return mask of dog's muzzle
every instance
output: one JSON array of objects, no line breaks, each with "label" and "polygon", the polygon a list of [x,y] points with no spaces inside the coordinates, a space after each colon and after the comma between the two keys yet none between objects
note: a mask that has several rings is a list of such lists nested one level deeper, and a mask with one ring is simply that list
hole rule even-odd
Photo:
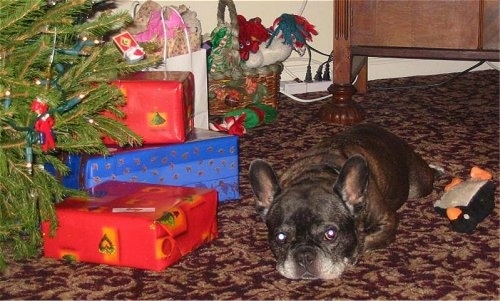
[{"label": "dog's muzzle", "polygon": [[339,262],[335,262],[320,249],[320,248],[309,245],[302,245],[290,250],[286,259],[282,262],[277,264],[277,269],[284,277],[291,279],[331,279],[338,278],[342,273],[348,264],[348,260],[345,258]]}]

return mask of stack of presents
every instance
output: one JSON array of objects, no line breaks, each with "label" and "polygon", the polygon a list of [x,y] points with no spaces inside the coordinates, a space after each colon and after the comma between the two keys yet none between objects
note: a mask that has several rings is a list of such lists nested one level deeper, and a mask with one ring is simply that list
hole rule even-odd
[{"label": "stack of presents", "polygon": [[[99,263],[160,271],[176,262],[183,256],[200,246],[216,238],[218,234],[217,221],[218,203],[239,200],[238,161],[238,136],[209,130],[206,89],[206,85],[200,89],[195,88],[199,74],[188,70],[168,71],[159,69],[136,72],[116,79],[112,84],[119,88],[126,98],[126,105],[120,108],[127,116],[119,120],[142,138],[142,145],[138,147],[120,146],[108,137],[102,138],[110,151],[109,155],[74,154],[64,154],[63,160],[70,168],[70,173],[63,176],[58,174],[51,165],[46,166],[66,187],[87,191],[82,197],[68,197],[56,205],[58,226],[47,222],[42,223],[45,256],[62,260]],[[125,32],[114,38],[115,43],[124,54],[132,47],[140,60],[141,50],[130,32]],[[196,95],[196,91],[205,89],[205,95]]]},{"label": "stack of presents", "polygon": [[[134,26],[114,36],[113,40],[127,62],[133,63],[150,54],[161,56],[161,65],[115,79],[112,84],[122,91],[127,101],[123,110],[125,117],[119,120],[144,139],[141,147],[119,147],[110,137],[104,137],[104,143],[109,146],[110,154],[106,156],[83,154],[65,154],[64,160],[72,172],[59,178],[66,187],[88,191],[86,197],[71,197],[56,205],[58,225],[43,223],[45,256],[62,259],[162,270],[195,248],[217,237],[217,203],[239,199],[238,163],[238,137],[248,128],[275,120],[281,62],[288,57],[292,50],[304,49],[305,43],[317,31],[302,17],[283,14],[276,22],[274,31],[268,32],[258,17],[247,21],[243,16],[236,16],[233,0],[219,0],[217,15],[218,21],[229,9],[231,22],[221,23],[213,30],[208,44],[202,41],[201,25],[194,12],[185,7],[163,7],[153,1],[144,1],[134,17]],[[221,115],[224,122],[217,124],[209,123],[209,115]],[[238,23],[239,35],[233,38],[230,33]],[[241,45],[249,45],[253,47],[242,49]],[[259,65],[252,65],[253,60],[259,61]],[[231,78],[224,77],[226,73],[231,73]],[[228,62],[238,62],[229,67]],[[237,116],[227,115],[236,112]]]},{"label": "stack of presents", "polygon": [[194,126],[194,77],[191,72],[179,71],[142,71],[120,78],[114,82],[126,96],[127,104],[123,109],[127,116],[123,121],[144,140],[141,147],[119,147],[109,138],[104,139],[111,153],[107,156],[83,154],[66,154],[64,160],[72,172],[59,178],[66,187],[87,190],[88,197],[70,197],[55,206],[59,224],[54,233],[51,233],[51,225],[47,222],[43,224],[45,256],[70,260],[110,264],[157,270],[162,270],[198,246],[217,237],[217,203],[239,199],[238,182],[238,137]]},{"label": "stack of presents", "polygon": [[72,172],[59,178],[66,187],[85,190],[89,193],[84,197],[70,197],[55,205],[59,225],[53,233],[48,222],[42,224],[45,256],[73,261],[81,261],[133,267],[160,271],[170,265],[195,248],[217,237],[217,203],[239,199],[238,174],[238,137],[194,126],[194,77],[191,72],[179,71],[142,71],[120,78],[114,82],[126,96],[127,104],[123,109],[127,117],[121,121],[144,139],[141,147],[119,147],[109,138],[103,138],[110,151],[110,155],[66,154],[64,160]]}]

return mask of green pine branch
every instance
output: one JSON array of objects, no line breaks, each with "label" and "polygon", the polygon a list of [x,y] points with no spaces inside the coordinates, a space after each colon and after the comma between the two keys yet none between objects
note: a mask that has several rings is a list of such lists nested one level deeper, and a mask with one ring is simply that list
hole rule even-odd
[{"label": "green pine branch", "polygon": [[[51,220],[53,227],[57,225],[54,204],[71,195],[83,193],[62,187],[59,177],[68,173],[68,168],[61,160],[63,153],[107,154],[108,150],[102,142],[101,136],[110,136],[121,144],[140,145],[140,138],[120,122],[104,116],[102,112],[107,111],[117,116],[124,116],[120,108],[125,102],[123,95],[111,82],[121,75],[141,70],[159,63],[153,59],[145,59],[133,64],[127,62],[109,38],[133,20],[126,12],[105,12],[84,22],[79,21],[82,16],[92,15],[92,10],[95,0],[57,1],[56,5],[48,5],[47,0],[0,0],[0,248],[0,270],[11,260],[35,256],[39,254],[41,242],[40,223],[45,220]],[[46,101],[50,115],[56,121],[52,129],[57,140],[55,149],[45,152],[34,125],[41,117],[32,110],[32,104],[37,97]],[[50,163],[56,170],[56,174],[49,173],[44,167]],[[82,41],[99,41],[94,46],[92,42],[80,48]]]}]

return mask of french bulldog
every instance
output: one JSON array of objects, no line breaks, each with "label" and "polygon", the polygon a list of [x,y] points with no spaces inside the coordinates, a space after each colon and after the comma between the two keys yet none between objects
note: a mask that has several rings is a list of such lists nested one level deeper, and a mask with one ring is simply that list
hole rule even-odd
[{"label": "french bulldog", "polygon": [[359,124],[320,142],[302,155],[279,177],[270,164],[261,159],[252,160],[249,170],[249,180],[256,199],[257,210],[267,225],[270,248],[277,261],[276,270],[285,277],[292,279],[331,279],[340,277],[347,267],[356,263],[360,254],[375,249],[385,247],[393,241],[398,223],[396,212],[408,198],[420,198],[432,192],[435,172],[410,146],[397,136],[378,126],[370,124]]}]

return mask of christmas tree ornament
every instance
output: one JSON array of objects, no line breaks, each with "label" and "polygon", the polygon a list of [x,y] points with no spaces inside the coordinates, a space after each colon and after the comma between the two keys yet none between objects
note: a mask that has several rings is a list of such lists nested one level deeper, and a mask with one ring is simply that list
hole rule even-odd
[{"label": "christmas tree ornament", "polygon": [[112,37],[115,44],[123,54],[124,57],[127,62],[132,63],[142,60],[145,56],[145,52],[141,46],[137,42],[134,38],[127,30],[121,33]]},{"label": "christmas tree ornament", "polygon": [[124,52],[124,57],[127,61],[131,63],[136,62],[143,59],[145,54],[144,50],[140,47],[139,46],[137,47],[131,47]]},{"label": "christmas tree ornament", "polygon": [[55,123],[55,121],[48,111],[49,111],[49,106],[42,98],[38,97],[31,103],[31,110],[37,114],[37,118],[34,125],[34,129],[39,133],[38,141],[42,146],[42,150],[45,152],[55,149],[55,135],[53,131],[53,127]]}]

